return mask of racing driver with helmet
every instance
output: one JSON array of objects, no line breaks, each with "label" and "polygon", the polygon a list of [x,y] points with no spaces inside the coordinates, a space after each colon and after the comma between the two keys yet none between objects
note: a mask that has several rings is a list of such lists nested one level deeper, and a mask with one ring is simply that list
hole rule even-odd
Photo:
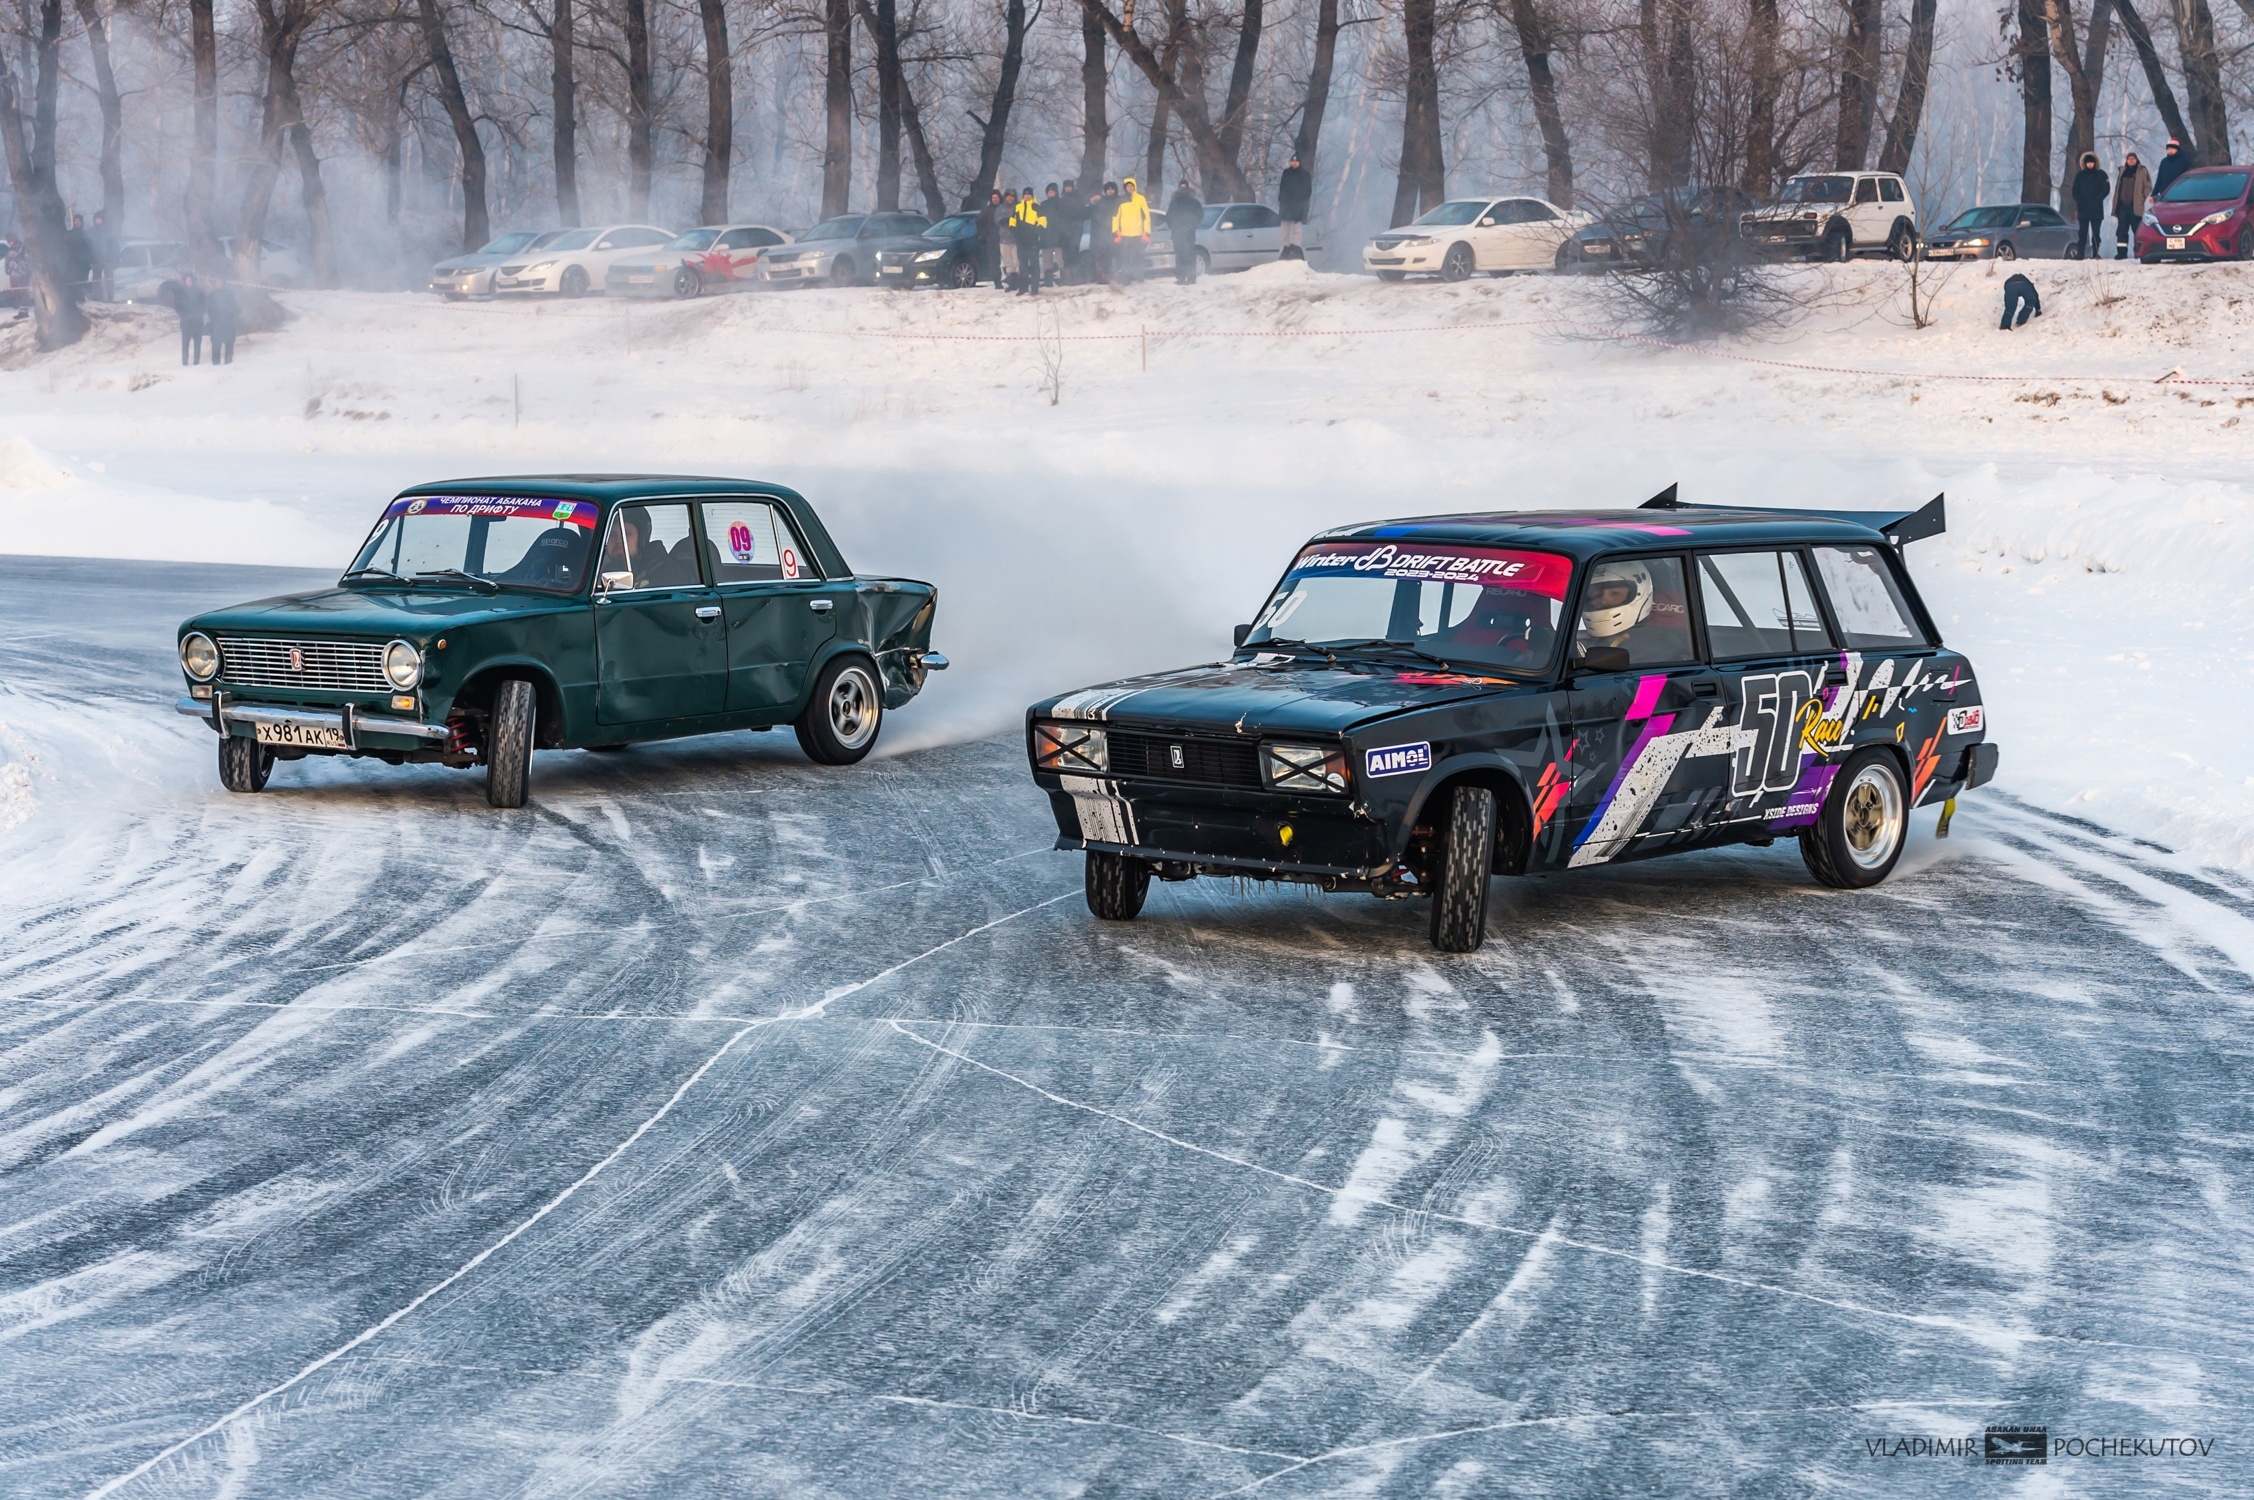
[{"label": "racing driver with helmet", "polygon": [[[1674,620],[1653,617],[1657,591],[1650,565],[1640,560],[1603,561],[1593,570],[1585,587],[1576,642],[1576,656],[1587,660],[1597,652],[1616,651],[1623,653],[1616,667],[1685,660],[1690,656],[1687,618]],[[1680,577],[1672,580],[1679,592]]]}]

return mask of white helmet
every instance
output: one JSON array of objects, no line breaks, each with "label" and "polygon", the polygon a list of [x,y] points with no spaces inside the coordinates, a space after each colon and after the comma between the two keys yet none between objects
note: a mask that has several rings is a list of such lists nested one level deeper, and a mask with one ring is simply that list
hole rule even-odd
[{"label": "white helmet", "polygon": [[[1640,561],[1605,562],[1593,570],[1584,592],[1583,630],[1591,637],[1604,640],[1619,637],[1648,618],[1653,605],[1654,585],[1649,569]],[[1625,599],[1619,595],[1623,587],[1630,591]]]}]

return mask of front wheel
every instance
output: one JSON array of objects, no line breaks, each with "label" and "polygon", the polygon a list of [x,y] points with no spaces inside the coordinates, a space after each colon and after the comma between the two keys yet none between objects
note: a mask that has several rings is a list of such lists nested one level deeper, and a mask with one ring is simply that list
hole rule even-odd
[{"label": "front wheel", "polygon": [[857,280],[855,264],[848,256],[838,256],[832,263],[830,278],[833,284],[841,287],[854,285]]},{"label": "front wheel", "polygon": [[566,268],[559,283],[561,295],[568,298],[582,297],[588,293],[590,285],[589,275],[584,268],[575,265]]},{"label": "front wheel", "polygon": [[1462,282],[1470,277],[1474,269],[1474,257],[1469,245],[1459,243],[1451,246],[1445,254],[1439,277],[1444,282]]},{"label": "front wheel", "polygon": [[1916,252],[1917,240],[1913,228],[1905,221],[1898,221],[1889,237],[1887,252],[1890,258],[1898,262],[1905,262],[1911,259]]},{"label": "front wheel", "polygon": [[1844,263],[1850,259],[1852,252],[1852,240],[1849,230],[1840,226],[1834,226],[1826,235],[1822,243],[1821,259],[1833,263]]},{"label": "front wheel", "polygon": [[882,694],[872,665],[862,658],[843,656],[833,659],[819,674],[812,697],[794,725],[801,748],[816,763],[847,766],[865,758],[877,739],[883,712]]},{"label": "front wheel", "polygon": [[1431,941],[1440,951],[1463,953],[1477,950],[1484,941],[1488,899],[1497,825],[1496,797],[1492,789],[1476,786],[1458,786],[1446,814],[1443,842],[1436,862],[1431,919]]},{"label": "front wheel", "polygon": [[1212,264],[1209,252],[1203,248],[1199,248],[1195,254],[1196,274],[1201,277],[1210,277],[1212,273]]},{"label": "front wheel", "polygon": [[1872,748],[1856,754],[1838,773],[1815,824],[1799,834],[1804,861],[1819,883],[1843,890],[1871,887],[1887,879],[1906,845],[1909,802],[1899,763],[1889,751]]},{"label": "front wheel", "polygon": [[1994,258],[2000,261],[2011,261],[2016,260],[2017,256],[2016,248],[2010,241],[2002,241],[1995,247]]},{"label": "front wheel", "polygon": [[268,782],[275,758],[270,749],[253,739],[228,735],[220,739],[218,749],[219,776],[224,787],[234,793],[255,793],[263,790]]},{"label": "front wheel", "polygon": [[1146,900],[1151,874],[1149,862],[1131,856],[1092,850],[1087,853],[1084,882],[1086,903],[1097,918],[1112,921],[1131,921],[1138,915]]},{"label": "front wheel", "polygon": [[950,284],[956,289],[967,290],[976,286],[979,279],[978,266],[968,256],[957,258],[949,275]]},{"label": "front wheel", "polygon": [[677,269],[673,279],[673,289],[675,297],[681,299],[692,299],[698,297],[703,292],[703,280],[701,275],[695,268],[683,266]]},{"label": "front wheel", "polygon": [[511,678],[500,684],[492,704],[486,750],[487,769],[486,792],[490,806],[509,809],[523,807],[527,799],[530,767],[536,730],[537,698],[533,683],[523,678]]},{"label": "front wheel", "polygon": [[1380,270],[1376,273],[1381,282],[1398,283],[1405,279],[1406,273],[1398,270]]}]

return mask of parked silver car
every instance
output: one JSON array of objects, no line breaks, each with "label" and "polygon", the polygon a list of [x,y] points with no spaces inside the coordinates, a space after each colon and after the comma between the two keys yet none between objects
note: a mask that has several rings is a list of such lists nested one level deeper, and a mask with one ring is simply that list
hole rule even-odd
[{"label": "parked silver car", "polygon": [[2071,258],[2077,229],[2055,209],[2043,204],[2010,204],[1977,207],[1964,211],[1928,238],[1925,255],[1931,260],[2046,258]]},{"label": "parked silver car", "polygon": [[788,246],[763,252],[759,262],[762,279],[773,285],[835,284],[840,286],[869,284],[877,273],[880,242],[904,240],[921,235],[932,223],[924,215],[902,212],[886,212],[861,215],[841,215],[818,224]]},{"label": "parked silver car", "polygon": [[[1244,270],[1282,258],[1282,221],[1276,209],[1256,202],[1206,204],[1196,236],[1200,274]],[[1322,249],[1319,235],[1310,227],[1305,233],[1302,249],[1310,257]]]},{"label": "parked silver car", "polygon": [[495,271],[509,257],[542,247],[562,234],[562,230],[512,231],[493,239],[476,252],[442,261],[433,266],[425,289],[453,301],[492,295]]}]

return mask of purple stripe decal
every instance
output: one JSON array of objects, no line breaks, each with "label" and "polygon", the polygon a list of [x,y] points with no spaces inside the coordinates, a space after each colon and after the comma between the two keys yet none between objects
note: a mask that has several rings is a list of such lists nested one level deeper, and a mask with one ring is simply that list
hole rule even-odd
[{"label": "purple stripe decal", "polygon": [[1648,720],[1625,757],[1601,800],[1574,839],[1576,848],[1586,841],[1600,824],[1623,783],[1652,740],[1668,732],[1675,716],[1670,714]]},{"label": "purple stripe decal", "polygon": [[1768,830],[1787,831],[1813,826],[1817,820],[1839,767],[1837,763],[1807,764],[1814,757],[1804,757],[1802,774],[1783,806],[1774,810],[1765,820]]}]

